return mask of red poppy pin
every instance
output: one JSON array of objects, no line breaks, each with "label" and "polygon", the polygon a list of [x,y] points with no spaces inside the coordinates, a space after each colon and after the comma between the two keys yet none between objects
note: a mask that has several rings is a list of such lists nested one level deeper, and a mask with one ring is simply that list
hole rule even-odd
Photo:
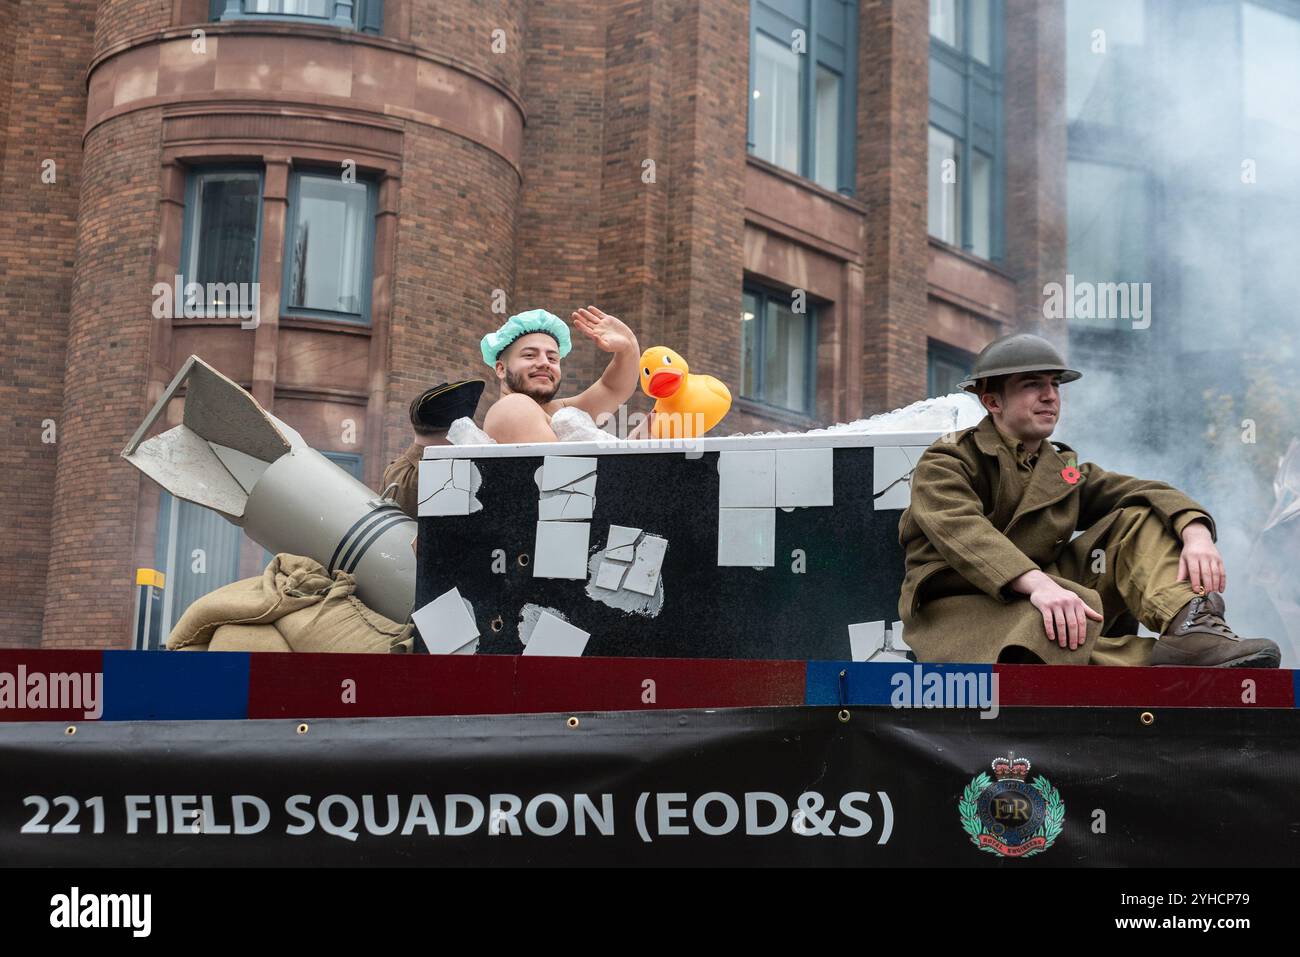
[{"label": "red poppy pin", "polygon": [[1077,483],[1082,476],[1080,471],[1072,465],[1067,465],[1060,473],[1063,479],[1068,483],[1072,485]]}]

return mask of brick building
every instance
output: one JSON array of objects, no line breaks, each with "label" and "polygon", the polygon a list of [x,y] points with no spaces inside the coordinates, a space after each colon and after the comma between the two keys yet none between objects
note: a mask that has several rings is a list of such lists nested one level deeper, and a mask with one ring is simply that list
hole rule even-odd
[{"label": "brick building", "polygon": [[[127,646],[137,566],[168,570],[172,620],[192,597],[261,569],[262,551],[213,514],[173,501],[117,456],[186,356],[196,353],[248,388],[262,404],[371,485],[408,440],[407,402],[432,381],[487,374],[476,341],[508,313],[541,305],[562,316],[591,302],[630,321],[644,346],[664,342],[731,385],[737,403],[719,433],[846,421],[948,390],[975,351],[1010,328],[1038,326],[1042,286],[1064,270],[1063,8],[1059,0],[132,0],[0,0],[0,390],[4,397],[0,646]],[[158,312],[154,285],[180,278],[201,283],[257,283],[259,322],[247,323],[212,308]],[[598,375],[605,356],[581,341],[565,364],[570,386]]]}]

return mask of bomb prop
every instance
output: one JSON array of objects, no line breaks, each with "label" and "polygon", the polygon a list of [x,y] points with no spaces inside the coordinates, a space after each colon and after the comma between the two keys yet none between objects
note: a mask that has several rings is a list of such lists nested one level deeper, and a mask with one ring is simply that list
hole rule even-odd
[{"label": "bomb prop", "polygon": [[[343,569],[357,580],[357,597],[365,604],[397,622],[407,620],[415,594],[415,558],[411,546],[417,525],[389,500],[379,496],[308,445],[296,431],[263,409],[251,394],[196,356],[189,357],[123,451],[121,456],[176,497],[216,511],[272,553],[291,553],[316,559],[331,573]],[[145,440],[171,400],[184,393],[183,424]]]}]

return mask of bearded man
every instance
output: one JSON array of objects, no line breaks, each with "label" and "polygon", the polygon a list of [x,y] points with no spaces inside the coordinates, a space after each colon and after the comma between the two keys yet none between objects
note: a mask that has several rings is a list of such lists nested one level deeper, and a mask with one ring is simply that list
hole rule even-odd
[{"label": "bearded man", "polygon": [[550,418],[563,407],[576,407],[598,421],[602,416],[615,414],[637,387],[641,351],[636,336],[621,320],[590,305],[571,314],[572,326],[613,357],[599,380],[575,396],[556,398],[562,383],[561,361],[572,349],[569,329],[557,316],[539,308],[510,317],[500,329],[483,337],[480,350],[485,363],[493,368],[500,383],[501,397],[488,409],[483,428],[497,443],[557,442]]}]

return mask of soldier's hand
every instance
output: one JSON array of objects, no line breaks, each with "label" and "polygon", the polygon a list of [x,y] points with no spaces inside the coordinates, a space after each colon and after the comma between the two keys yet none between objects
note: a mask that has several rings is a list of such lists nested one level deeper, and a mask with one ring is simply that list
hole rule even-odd
[{"label": "soldier's hand", "polygon": [[1223,592],[1226,587],[1226,573],[1222,557],[1214,543],[1208,527],[1201,522],[1192,522],[1185,527],[1182,534],[1183,548],[1180,555],[1177,581],[1189,581],[1196,593],[1202,595],[1210,591]]},{"label": "soldier's hand", "polygon": [[1063,648],[1075,650],[1086,642],[1087,619],[1103,621],[1103,616],[1092,609],[1081,597],[1044,575],[1042,579],[1028,595],[1030,601],[1042,614],[1047,640],[1056,642]]}]

